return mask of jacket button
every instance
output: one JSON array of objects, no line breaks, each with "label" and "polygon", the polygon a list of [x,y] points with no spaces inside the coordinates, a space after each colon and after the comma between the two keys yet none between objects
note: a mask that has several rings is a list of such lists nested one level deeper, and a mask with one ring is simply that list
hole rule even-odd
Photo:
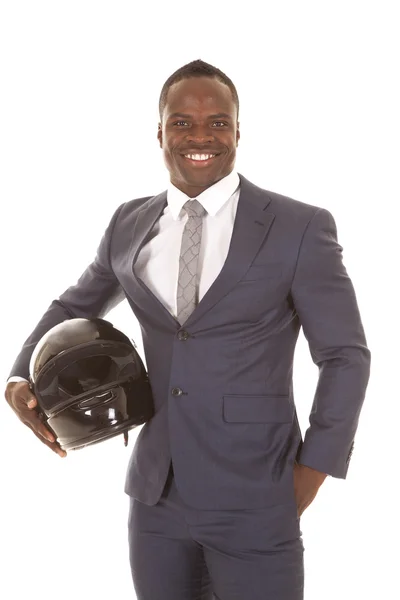
[{"label": "jacket button", "polygon": [[182,389],[178,388],[173,388],[172,391],[172,395],[174,396],[178,396],[182,394],[183,393]]},{"label": "jacket button", "polygon": [[181,341],[185,341],[190,337],[188,332],[184,330],[182,330],[178,332],[178,339]]}]

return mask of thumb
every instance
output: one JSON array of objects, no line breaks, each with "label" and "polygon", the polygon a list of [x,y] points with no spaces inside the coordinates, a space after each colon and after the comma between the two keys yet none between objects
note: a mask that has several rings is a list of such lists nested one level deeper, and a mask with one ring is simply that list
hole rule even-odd
[{"label": "thumb", "polygon": [[28,408],[34,408],[37,404],[37,400],[30,386],[28,386],[28,387],[24,389],[21,395]]},{"label": "thumb", "polygon": [[36,407],[37,401],[35,397],[36,396],[31,395],[27,398],[27,406],[30,408]]},{"label": "thumb", "polygon": [[29,409],[30,408],[34,408],[37,404],[37,400],[33,392],[31,385],[28,382],[28,388],[24,390],[24,394],[25,398],[24,398]]}]

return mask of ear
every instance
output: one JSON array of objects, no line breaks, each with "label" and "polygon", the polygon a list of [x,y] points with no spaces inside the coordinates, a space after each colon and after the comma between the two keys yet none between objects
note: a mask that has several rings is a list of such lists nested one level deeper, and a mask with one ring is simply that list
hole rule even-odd
[{"label": "ear", "polygon": [[162,149],[162,124],[160,123],[158,123],[158,127],[157,138],[159,141],[160,146]]},{"label": "ear", "polygon": [[240,131],[239,126],[240,128],[240,124],[241,123],[237,122],[237,126],[236,139],[236,146],[237,148],[240,137]]}]

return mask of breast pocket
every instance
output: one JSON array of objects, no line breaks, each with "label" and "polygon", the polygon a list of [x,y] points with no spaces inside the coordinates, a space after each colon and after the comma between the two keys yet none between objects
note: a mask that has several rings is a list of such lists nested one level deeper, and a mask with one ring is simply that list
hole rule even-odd
[{"label": "breast pocket", "polygon": [[282,275],[283,271],[282,264],[278,263],[266,263],[262,264],[256,263],[258,264],[252,264],[244,275],[240,280],[239,283],[243,281],[255,281],[273,279],[279,279]]}]

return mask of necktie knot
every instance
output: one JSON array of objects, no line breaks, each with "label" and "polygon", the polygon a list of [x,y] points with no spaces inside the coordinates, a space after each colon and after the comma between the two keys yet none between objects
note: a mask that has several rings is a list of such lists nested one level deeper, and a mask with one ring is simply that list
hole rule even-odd
[{"label": "necktie knot", "polygon": [[185,210],[189,217],[202,217],[207,212],[200,202],[199,203],[197,199],[192,199],[194,200],[189,200],[184,204],[183,209]]}]

